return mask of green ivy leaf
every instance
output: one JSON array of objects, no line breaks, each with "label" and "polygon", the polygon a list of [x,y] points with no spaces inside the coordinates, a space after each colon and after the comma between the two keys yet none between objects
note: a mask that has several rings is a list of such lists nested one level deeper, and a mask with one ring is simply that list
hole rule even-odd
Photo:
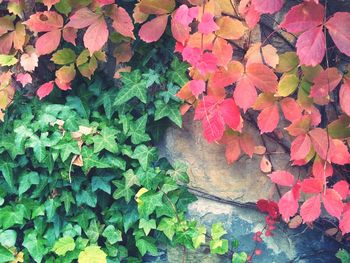
[{"label": "green ivy leaf", "polygon": [[15,259],[13,253],[8,249],[0,245],[0,263],[6,263]]},{"label": "green ivy leaf", "polygon": [[33,148],[34,155],[39,163],[43,162],[46,157],[46,149],[45,145],[42,140],[38,136],[34,135],[32,135],[29,139],[27,143],[26,147],[31,148]]},{"label": "green ivy leaf", "polygon": [[114,106],[118,106],[128,101],[134,97],[137,97],[141,102],[146,103],[147,101],[147,89],[148,91],[147,83],[146,81],[142,79],[142,76],[140,71],[139,70],[135,70],[129,73],[123,73],[121,79],[124,85],[118,94],[114,102]]},{"label": "green ivy leaf", "polygon": [[73,251],[75,248],[75,243],[73,238],[69,236],[65,236],[67,237],[63,237],[56,241],[52,250],[54,252],[58,255],[60,256],[64,256],[68,251]]},{"label": "green ivy leaf", "polygon": [[248,255],[244,252],[237,252],[233,254],[232,259],[232,263],[246,263],[248,258]]},{"label": "green ivy leaf", "polygon": [[69,64],[74,63],[76,59],[76,55],[74,51],[72,49],[68,48],[63,48],[63,49],[56,51],[52,56],[51,61],[58,65],[65,65]]},{"label": "green ivy leaf", "polygon": [[116,229],[115,228],[113,225],[108,225],[105,229],[102,234],[103,237],[107,238],[108,242],[113,245],[114,244],[120,241],[122,241],[122,234],[120,230]]},{"label": "green ivy leaf", "polygon": [[212,225],[211,234],[212,239],[216,240],[220,239],[223,235],[227,234],[227,233],[223,227],[221,222],[217,223],[216,223]]},{"label": "green ivy leaf", "polygon": [[42,239],[37,237],[37,236],[36,232],[32,231],[27,233],[24,238],[23,245],[28,251],[29,253],[36,262],[40,262],[43,260],[42,259],[48,251],[48,250],[45,245],[46,245],[46,242]]},{"label": "green ivy leaf", "polygon": [[132,143],[137,145],[138,144],[151,140],[150,136],[146,133],[147,115],[145,115],[141,117],[134,123],[131,123],[128,134],[128,136],[131,136],[131,139]]},{"label": "green ivy leaf", "polygon": [[0,160],[0,171],[1,171],[4,178],[8,185],[12,188],[14,187],[13,176],[13,169],[15,166],[15,164],[7,157],[1,157]]},{"label": "green ivy leaf", "polygon": [[17,237],[17,235],[16,231],[12,230],[6,230],[0,233],[0,243],[2,246],[10,248],[11,247],[15,246],[16,241]]},{"label": "green ivy leaf", "polygon": [[210,243],[210,252],[213,254],[217,254],[222,255],[228,252],[228,240],[224,239],[220,239],[222,240],[211,240]]},{"label": "green ivy leaf", "polygon": [[19,187],[18,194],[21,195],[27,191],[32,185],[38,185],[40,180],[39,175],[37,172],[28,172],[30,173],[26,173],[21,176],[19,182]]},{"label": "green ivy leaf", "polygon": [[336,257],[341,260],[341,263],[349,263],[350,261],[350,255],[345,249],[341,249],[336,253]]},{"label": "green ivy leaf", "polygon": [[119,132],[117,130],[110,128],[107,127],[103,128],[99,135],[97,135],[93,137],[94,147],[94,153],[97,153],[104,149],[112,153],[117,153],[118,151],[118,146],[116,142],[116,136]]},{"label": "green ivy leaf", "polygon": [[60,197],[60,201],[63,202],[66,213],[69,213],[70,209],[72,204],[75,204],[75,200],[71,192],[69,191],[63,191]]},{"label": "green ivy leaf", "polygon": [[0,54],[0,66],[4,66],[3,67],[7,66],[11,66],[15,65],[18,61],[18,60],[14,55],[10,55]]},{"label": "green ivy leaf", "polygon": [[136,246],[140,252],[143,257],[148,251],[151,255],[152,255],[156,256],[158,253],[157,247],[156,247],[154,239],[150,237],[142,237],[136,241]]},{"label": "green ivy leaf", "polygon": [[196,228],[197,231],[195,235],[192,239],[194,248],[196,249],[200,247],[201,245],[205,243],[205,239],[206,229],[204,226],[198,226],[200,227]]},{"label": "green ivy leaf", "polygon": [[156,121],[166,117],[168,118],[178,126],[181,128],[182,126],[182,118],[181,113],[180,113],[178,104],[174,102],[171,102],[167,104],[162,100],[158,100],[156,101],[155,102],[156,109],[155,114],[155,119]]},{"label": "green ivy leaf", "polygon": [[175,83],[181,87],[186,83],[188,82],[187,71],[189,67],[190,66],[186,63],[180,62],[180,60],[179,59],[175,57],[171,65],[171,70],[168,71],[166,76],[168,80],[169,80],[174,83]]},{"label": "green ivy leaf", "polygon": [[154,219],[148,220],[147,220],[143,218],[141,218],[139,222],[139,228],[143,229],[145,234],[146,235],[150,234],[149,233],[152,229],[156,229],[156,221]]},{"label": "green ivy leaf", "polygon": [[137,159],[139,162],[143,170],[147,170],[147,167],[149,167],[150,163],[156,160],[157,158],[158,152],[157,154],[157,149],[153,147],[150,148],[145,145],[138,145],[135,149],[132,156],[133,159]]},{"label": "green ivy leaf", "polygon": [[79,254],[78,263],[107,263],[107,259],[106,258],[107,256],[105,252],[101,250],[99,246],[88,246]]},{"label": "green ivy leaf", "polygon": [[158,230],[163,232],[168,238],[170,240],[172,240],[175,233],[176,218],[174,216],[173,218],[163,217],[160,222],[157,228]]},{"label": "green ivy leaf", "polygon": [[96,153],[95,154],[93,149],[86,146],[84,146],[81,151],[83,160],[83,171],[87,174],[89,170],[94,167],[99,168],[108,168],[111,166],[109,165],[111,164],[107,163],[101,159],[100,160],[98,156]]},{"label": "green ivy leaf", "polygon": [[92,178],[92,185],[91,185],[93,193],[94,192],[98,190],[98,189],[103,191],[108,194],[111,194],[111,188],[110,181],[115,177],[113,176],[95,176],[93,177]]},{"label": "green ivy leaf", "polygon": [[141,217],[146,218],[152,213],[156,210],[157,207],[159,207],[163,206],[163,200],[162,202],[163,193],[161,192],[154,193],[153,191],[149,191],[142,195],[141,195],[140,199],[141,201],[138,205],[138,210]]},{"label": "green ivy leaf", "polygon": [[123,183],[123,182],[116,180],[112,182],[117,188],[115,192],[113,194],[113,198],[117,200],[124,197],[127,203],[129,203],[131,199],[132,199],[135,194],[135,191]]}]

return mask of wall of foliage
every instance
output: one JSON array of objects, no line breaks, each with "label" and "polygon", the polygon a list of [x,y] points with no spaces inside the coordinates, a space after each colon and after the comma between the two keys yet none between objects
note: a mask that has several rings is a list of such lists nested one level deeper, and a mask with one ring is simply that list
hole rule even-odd
[{"label": "wall of foliage", "polygon": [[[183,237],[177,243],[193,248],[196,236],[203,239],[203,231],[180,216],[185,210],[186,197],[179,197],[178,191],[185,192],[171,175],[172,168],[156,162],[156,149],[152,147],[151,128],[157,127],[158,121],[166,117],[181,127],[181,115],[194,108],[194,119],[202,122],[203,135],[208,141],[225,145],[227,162],[234,163],[243,153],[250,157],[262,151],[245,128],[250,123],[255,122],[261,134],[267,134],[277,140],[289,138],[290,164],[307,169],[307,178],[301,178],[286,171],[273,171],[267,158],[263,158],[262,168],[276,185],[287,189],[278,201],[262,200],[258,203],[259,209],[270,214],[266,223],[271,226],[280,218],[310,225],[320,217],[322,208],[339,223],[340,240],[350,232],[349,178],[347,166],[350,162],[348,143],[350,132],[350,76],[346,62],[350,53],[350,13],[342,11],[333,12],[328,1],[311,0],[297,1],[292,6],[284,0],[189,0],[185,1],[163,0],[116,1],[112,0],[10,0],[0,2],[0,64],[3,68],[0,78],[0,103],[3,134],[1,144],[2,197],[4,204],[1,208],[2,235],[10,235],[12,242],[0,247],[8,257],[18,257],[24,247],[24,255],[38,262],[54,260],[54,254],[76,258],[106,254],[95,244],[103,244],[110,257],[121,259],[133,248],[117,249],[112,245],[120,241],[137,246],[136,257],[155,250],[155,239],[147,235],[153,229],[159,229],[170,240],[177,231],[165,233],[161,225],[187,222],[183,229],[196,229],[190,239]],[[122,81],[121,88],[103,88],[93,76],[98,67],[106,62],[116,64],[115,78]],[[264,18],[274,19],[271,33],[261,41],[252,41]],[[270,43],[270,38],[278,36],[289,48],[283,52]],[[147,50],[146,43],[156,42],[168,50],[159,55],[157,50]],[[110,201],[97,202],[99,193],[110,195],[112,187],[116,191]],[[174,221],[164,223],[163,217],[175,212],[179,208]],[[161,211],[160,201],[173,204],[168,212]],[[173,52],[180,58],[171,62],[166,60]],[[284,9],[281,21],[272,16]],[[124,217],[123,205],[130,210],[130,217]],[[219,235],[220,252],[227,250]],[[112,175],[101,179],[98,174],[106,171]],[[93,206],[102,217],[88,211]],[[8,247],[18,247],[18,252],[9,252]],[[139,63],[140,57],[147,59],[141,68]],[[41,101],[24,99],[36,95]],[[174,48],[170,43],[169,36],[177,42]],[[123,228],[124,234],[114,230],[116,226]],[[128,231],[138,221],[139,228]],[[66,231],[63,240],[54,241]],[[79,228],[75,222],[85,222]],[[146,65],[155,71],[146,71]],[[67,96],[60,91],[70,91]],[[17,227],[14,232],[7,229]]]}]

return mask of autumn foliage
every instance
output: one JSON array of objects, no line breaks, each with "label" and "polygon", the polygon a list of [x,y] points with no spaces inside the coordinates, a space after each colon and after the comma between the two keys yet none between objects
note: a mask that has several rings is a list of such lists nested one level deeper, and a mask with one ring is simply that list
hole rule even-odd
[{"label": "autumn foliage", "polygon": [[[287,171],[266,171],[273,182],[287,190],[278,203],[278,211],[287,222],[299,212],[304,223],[311,223],[320,216],[322,207],[333,217],[338,218],[341,232],[346,235],[350,230],[349,185],[341,167],[350,163],[348,140],[350,133],[350,77],[347,66],[340,67],[335,60],[330,58],[330,48],[337,57],[350,56],[350,12],[329,13],[326,6],[317,0],[306,0],[290,8],[269,36],[261,42],[251,42],[251,36],[260,24],[261,17],[279,12],[285,4],[285,0],[243,0],[239,1],[221,0],[190,0],[186,1],[164,0],[138,0],[131,16],[117,1],[97,0],[84,4],[77,1],[64,12],[60,11],[59,1],[42,0],[47,10],[33,13],[25,20],[21,0],[8,2],[8,13],[0,18],[0,65],[10,67],[15,65],[17,69],[2,74],[0,79],[2,108],[5,109],[14,93],[11,76],[23,85],[30,83],[39,58],[49,55],[57,67],[54,79],[42,84],[36,92],[40,99],[51,93],[55,86],[62,90],[71,90],[71,83],[78,73],[87,78],[91,77],[100,62],[107,60],[103,48],[109,40],[117,44],[114,53],[122,72],[130,69],[119,63],[128,62],[131,56],[133,40],[138,39],[148,43],[158,41],[169,27],[176,44],[174,52],[189,64],[188,73],[191,78],[176,95],[184,101],[180,110],[183,115],[193,107],[195,112],[194,119],[202,122],[203,136],[209,141],[226,145],[226,157],[229,164],[234,163],[243,153],[251,157],[255,154],[264,154],[254,141],[253,136],[246,131],[247,119],[255,119],[260,132],[281,134],[281,125],[285,132],[283,136],[291,138],[290,159],[292,165],[306,167],[308,178],[299,178]],[[290,51],[281,52],[269,42],[269,37],[277,34],[290,44]],[[78,45],[78,34],[82,34],[82,44],[85,48],[78,54],[68,47]],[[301,196],[306,196],[306,201],[299,207]],[[333,107],[332,114],[327,114]]]}]

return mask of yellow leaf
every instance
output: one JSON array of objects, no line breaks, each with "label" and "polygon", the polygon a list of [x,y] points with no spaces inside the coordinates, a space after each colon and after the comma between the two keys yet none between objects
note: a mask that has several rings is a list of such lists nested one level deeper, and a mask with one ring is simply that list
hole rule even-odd
[{"label": "yellow leaf", "polygon": [[220,29],[216,32],[218,36],[219,36],[226,39],[233,40],[237,40],[241,38],[245,33],[247,31],[247,27],[245,27],[241,21],[232,18],[227,16],[223,16],[216,21]]},{"label": "yellow leaf", "polygon": [[92,245],[94,246],[89,246],[84,249],[84,251],[80,252],[78,260],[78,263],[107,263],[106,256],[107,256],[105,252],[101,250],[99,246],[96,246]]}]

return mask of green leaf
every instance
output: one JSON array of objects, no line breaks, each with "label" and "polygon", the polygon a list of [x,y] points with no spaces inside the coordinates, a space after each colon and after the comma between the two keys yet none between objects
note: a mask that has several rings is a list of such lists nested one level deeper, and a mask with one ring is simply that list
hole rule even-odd
[{"label": "green leaf", "polygon": [[341,249],[336,253],[336,257],[341,260],[341,263],[349,263],[350,261],[350,255],[345,249]]},{"label": "green leaf", "polygon": [[210,250],[211,254],[217,254],[222,255],[228,252],[228,240],[224,239],[220,240],[215,240],[217,239],[210,241]]},{"label": "green leaf", "polygon": [[0,233],[0,243],[2,246],[10,248],[11,247],[15,246],[16,241],[17,237],[17,235],[16,231],[12,230],[6,230]]},{"label": "green leaf", "polygon": [[24,220],[24,211],[21,209],[17,209],[14,207],[12,207],[8,206],[1,209],[0,210],[0,222],[5,230],[17,224],[22,225]]},{"label": "green leaf", "polygon": [[197,231],[195,235],[192,239],[194,248],[196,249],[200,247],[201,245],[205,243],[205,239],[206,229],[204,226],[198,226],[200,227],[196,228]]},{"label": "green leaf", "polygon": [[80,154],[80,150],[79,147],[78,142],[71,137],[70,133],[66,133],[64,137],[57,145],[53,146],[53,149],[60,150],[60,155],[63,162],[65,162],[71,154],[75,154],[76,155]]},{"label": "green leaf", "polygon": [[0,66],[11,66],[15,65],[18,61],[18,60],[14,55],[10,55],[0,54]]},{"label": "green leaf", "polygon": [[156,221],[154,219],[148,220],[144,220],[146,219],[141,218],[139,222],[139,228],[143,229],[145,234],[148,235],[149,233],[152,229],[156,229]]},{"label": "green leaf", "polygon": [[42,139],[35,135],[32,135],[29,139],[26,146],[29,148],[33,148],[35,158],[36,158],[39,163],[43,162],[46,157],[46,149],[45,145],[42,140]]},{"label": "green leaf", "polygon": [[223,227],[221,222],[217,223],[216,223],[212,225],[211,234],[212,239],[216,240],[220,239],[223,235],[227,234],[227,233]]},{"label": "green leaf", "polygon": [[170,240],[172,240],[175,233],[176,218],[174,216],[173,218],[163,217],[160,222],[157,228],[158,230],[163,232],[168,238]]},{"label": "green leaf", "polygon": [[51,61],[58,65],[65,65],[69,64],[74,63],[76,59],[76,55],[74,51],[72,49],[68,48],[63,48],[63,49],[56,51],[52,56]]},{"label": "green leaf", "polygon": [[181,128],[182,126],[182,117],[179,109],[179,105],[177,103],[173,102],[171,102],[167,104],[162,100],[158,100],[156,101],[155,102],[156,109],[155,114],[155,119],[156,121],[166,117],[168,118],[178,126]]},{"label": "green leaf", "polygon": [[108,225],[105,229],[102,234],[103,237],[107,238],[108,242],[113,245],[114,244],[120,241],[122,241],[122,234],[120,230],[116,229],[115,228],[113,225]]},{"label": "green leaf", "polygon": [[85,204],[91,207],[96,207],[97,201],[97,197],[95,193],[93,193],[90,189],[88,190],[83,190],[79,191],[77,195],[76,196],[76,201],[78,206]]},{"label": "green leaf", "polygon": [[179,59],[175,57],[171,65],[171,70],[168,71],[166,76],[168,80],[169,80],[174,83],[175,83],[181,87],[186,83],[188,82],[187,71],[189,67],[190,66],[186,63],[180,62],[180,60]]},{"label": "green leaf", "polygon": [[139,162],[143,170],[147,170],[147,168],[151,163],[152,162],[156,160],[158,155],[157,150],[156,148],[152,147],[150,148],[145,145],[138,145],[135,149],[132,156],[133,159],[137,159]]},{"label": "green leaf", "polygon": [[117,130],[110,128],[107,127],[103,128],[99,135],[97,135],[93,137],[94,147],[94,153],[97,153],[104,149],[112,153],[117,153],[118,151],[118,146],[116,140],[116,136],[119,132]]},{"label": "green leaf", "polygon": [[113,198],[117,200],[124,197],[127,203],[129,203],[131,199],[132,199],[135,194],[134,190],[129,187],[122,182],[118,180],[113,181],[113,183],[117,188],[115,192],[113,194]]},{"label": "green leaf", "polygon": [[189,183],[189,178],[187,173],[188,167],[185,163],[177,161],[176,161],[173,166],[173,168],[172,170],[168,170],[167,173],[169,175],[175,180],[184,183]]},{"label": "green leaf", "polygon": [[99,189],[107,193],[107,194],[111,194],[111,188],[110,181],[115,177],[113,176],[96,176],[92,177],[92,185],[91,185],[93,193]]},{"label": "green leaf", "polygon": [[14,260],[15,258],[12,252],[6,248],[0,245],[0,263],[4,263]]},{"label": "green leaf", "polygon": [[136,241],[136,246],[140,252],[143,257],[148,251],[151,255],[152,255],[156,256],[158,253],[157,247],[156,247],[154,239],[150,237],[142,237]]},{"label": "green leaf", "polygon": [[131,124],[129,129],[128,136],[131,136],[131,140],[133,144],[138,144],[151,140],[150,136],[146,133],[147,115],[143,115],[145,116],[140,117],[136,122]]},{"label": "green leaf", "polygon": [[293,93],[297,88],[300,82],[300,81],[297,75],[295,74],[284,74],[281,78],[278,84],[277,92],[276,96],[279,96],[286,97]]},{"label": "green leaf", "polygon": [[67,237],[63,237],[56,241],[52,250],[54,252],[58,255],[60,256],[64,256],[68,251],[73,251],[75,248],[75,243],[73,238],[69,236],[65,236]]},{"label": "green leaf", "polygon": [[106,258],[107,256],[105,252],[101,250],[99,246],[88,246],[79,254],[78,263],[107,263],[107,259]]},{"label": "green leaf", "polygon": [[141,74],[139,70],[135,70],[129,73],[123,73],[121,79],[123,83],[124,84],[122,88],[119,92],[114,102],[114,105],[118,106],[128,101],[134,97],[137,97],[141,102],[146,103],[147,101],[147,83],[144,79],[143,81]]},{"label": "green leaf", "polygon": [[38,185],[40,180],[39,175],[37,172],[31,172],[23,174],[20,178],[18,194],[21,195],[27,191],[32,185]]},{"label": "green leaf", "polygon": [[43,260],[42,259],[48,251],[48,250],[45,246],[45,241],[42,239],[38,239],[37,235],[34,231],[26,234],[24,238],[23,245],[28,251],[29,253],[36,262],[40,262]]},{"label": "green leaf", "polygon": [[71,192],[69,191],[63,191],[60,197],[60,201],[64,203],[64,206],[66,213],[69,213],[70,209],[72,204],[75,204],[75,200]]},{"label": "green leaf", "polygon": [[97,154],[95,154],[93,149],[86,146],[84,146],[81,151],[83,160],[83,171],[87,174],[89,170],[94,167],[99,168],[109,168],[110,166],[110,164],[106,162],[99,158]]},{"label": "green leaf", "polygon": [[0,171],[1,171],[4,178],[8,185],[12,188],[14,187],[13,176],[13,169],[15,166],[15,164],[7,157],[1,157],[0,160]]},{"label": "green leaf", "polygon": [[157,207],[159,207],[163,206],[163,200],[162,202],[163,193],[161,192],[155,193],[152,191],[150,191],[140,196],[140,201],[141,201],[138,205],[138,210],[141,217],[146,218],[152,213],[156,210]]}]

